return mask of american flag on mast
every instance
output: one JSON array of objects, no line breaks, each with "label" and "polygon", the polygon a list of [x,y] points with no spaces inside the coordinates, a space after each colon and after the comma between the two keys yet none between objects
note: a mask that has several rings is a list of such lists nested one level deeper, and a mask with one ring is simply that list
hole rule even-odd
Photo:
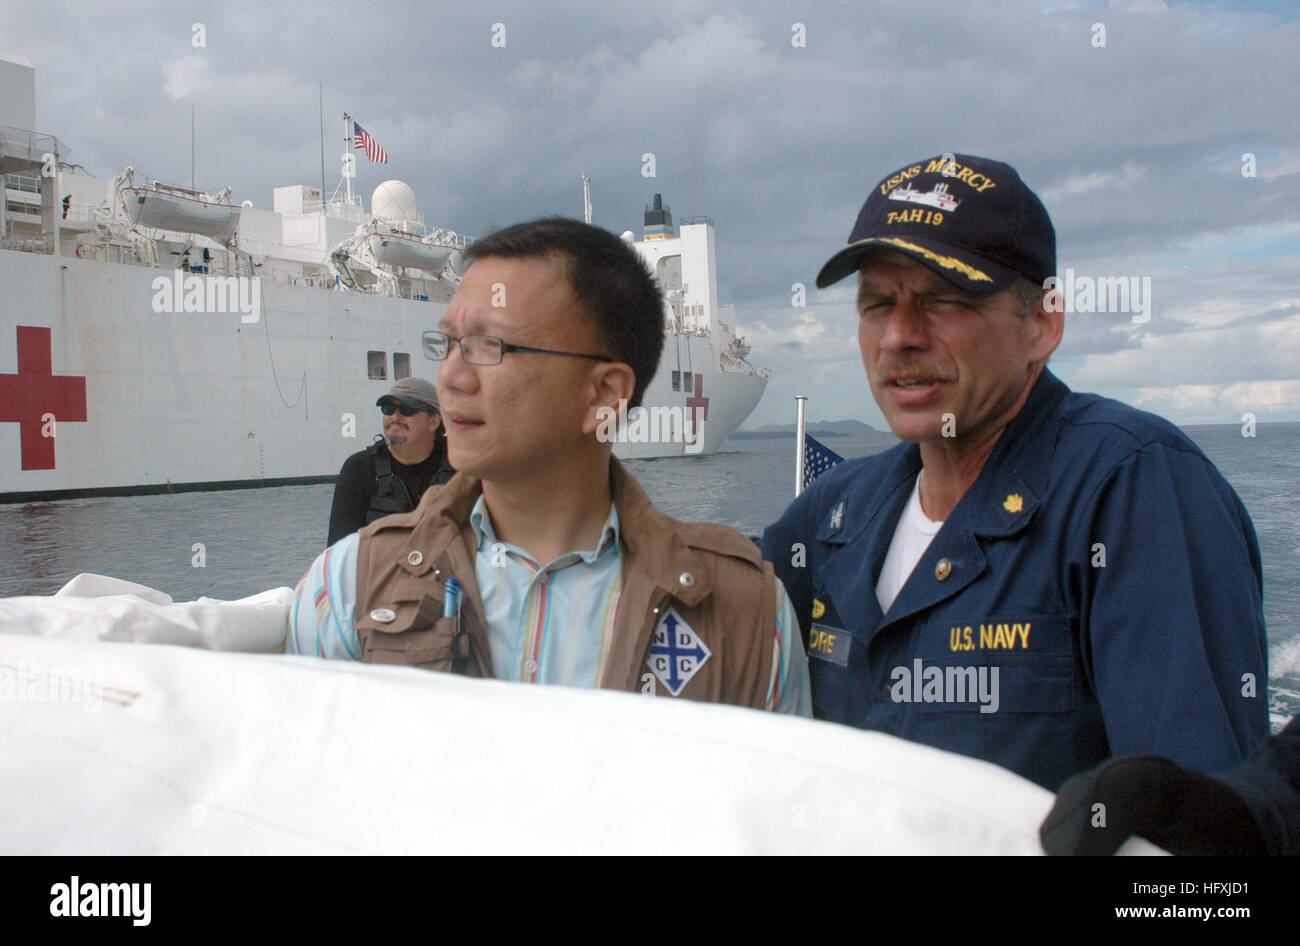
[{"label": "american flag on mast", "polygon": [[797,411],[796,428],[796,449],[795,496],[798,497],[818,477],[845,459],[812,437],[807,434],[805,416],[806,396],[796,396]]},{"label": "american flag on mast", "polygon": [[367,133],[354,119],[353,123],[354,131],[354,148],[365,152],[369,160],[375,163],[386,164],[388,160],[387,153],[372,136]]},{"label": "american flag on mast", "polygon": [[804,450],[803,485],[804,490],[818,477],[845,459],[810,435],[805,435]]}]

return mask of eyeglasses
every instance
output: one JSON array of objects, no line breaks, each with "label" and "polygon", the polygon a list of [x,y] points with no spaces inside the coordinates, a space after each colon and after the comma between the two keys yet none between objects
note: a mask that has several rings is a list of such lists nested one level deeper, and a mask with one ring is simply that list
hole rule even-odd
[{"label": "eyeglasses", "polygon": [[458,342],[462,359],[468,364],[482,366],[492,366],[502,363],[504,353],[535,353],[584,358],[604,362],[615,360],[607,356],[543,349],[510,344],[497,337],[482,335],[469,335],[457,338],[439,331],[427,331],[422,334],[424,355],[432,360],[441,361],[448,357],[453,342]]},{"label": "eyeglasses", "polygon": [[404,417],[409,417],[422,412],[430,411],[429,407],[421,406],[414,406],[404,403],[389,401],[381,405],[380,409],[383,415],[390,416],[396,412],[401,414]]}]

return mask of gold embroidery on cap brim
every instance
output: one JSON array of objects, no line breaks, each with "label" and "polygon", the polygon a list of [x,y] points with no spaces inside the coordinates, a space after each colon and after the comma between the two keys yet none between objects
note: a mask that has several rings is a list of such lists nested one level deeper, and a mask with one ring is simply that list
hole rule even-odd
[{"label": "gold embroidery on cap brim", "polygon": [[899,238],[889,238],[873,237],[850,244],[849,247],[870,244],[887,244],[918,253],[946,269],[956,270],[967,276],[970,280],[978,282],[993,282],[992,278],[983,272],[956,258],[935,253],[928,249]]}]

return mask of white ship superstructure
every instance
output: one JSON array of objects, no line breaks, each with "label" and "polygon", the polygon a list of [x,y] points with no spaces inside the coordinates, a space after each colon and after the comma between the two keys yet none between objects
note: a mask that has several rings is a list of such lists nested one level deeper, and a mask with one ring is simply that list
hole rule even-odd
[{"label": "white ship superstructure", "polygon": [[[0,286],[0,503],[103,493],[253,486],[330,480],[347,455],[363,447],[380,428],[375,400],[402,376],[436,376],[436,365],[421,356],[421,332],[438,324],[458,284],[465,236],[426,225],[407,184],[388,180],[375,189],[368,212],[349,180],[332,196],[307,183],[274,189],[271,209],[235,201],[229,188],[213,192],[150,180],[129,167],[111,178],[96,178],[71,162],[65,144],[36,130],[34,69],[24,59],[0,55]],[[636,244],[669,290],[664,357],[645,406],[692,413],[702,422],[672,442],[618,444],[618,455],[639,457],[713,452],[755,407],[767,380],[747,364],[730,314],[716,305],[712,226],[693,222],[680,235]]]},{"label": "white ship superstructure", "polygon": [[[658,370],[645,395],[646,429],[656,434],[650,442],[637,442],[636,425],[631,425],[626,438],[615,446],[616,455],[628,458],[660,457],[715,452],[752,412],[765,390],[768,375],[745,360],[750,349],[735,332],[734,306],[718,304],[714,226],[708,218],[685,219],[676,233],[669,210],[658,193],[645,211],[645,238],[633,244],[652,271],[665,294],[665,346]],[[675,435],[678,414],[682,417],[682,436]]]}]

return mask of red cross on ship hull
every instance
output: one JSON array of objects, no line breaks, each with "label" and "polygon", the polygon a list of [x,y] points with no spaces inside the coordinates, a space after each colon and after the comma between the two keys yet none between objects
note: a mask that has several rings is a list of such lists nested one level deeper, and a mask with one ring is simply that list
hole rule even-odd
[{"label": "red cross on ship hull", "polygon": [[47,434],[49,421],[54,420],[56,434],[58,422],[86,422],[87,416],[86,377],[54,376],[52,372],[51,329],[46,327],[17,326],[17,374],[0,375],[0,423],[16,423],[20,424],[21,470],[55,470],[55,437]]},{"label": "red cross on ship hull", "polygon": [[703,422],[708,419],[709,398],[703,395],[703,375],[695,372],[694,395],[686,399],[687,416],[691,419],[691,436],[688,442],[693,444],[697,442],[702,432]]}]

